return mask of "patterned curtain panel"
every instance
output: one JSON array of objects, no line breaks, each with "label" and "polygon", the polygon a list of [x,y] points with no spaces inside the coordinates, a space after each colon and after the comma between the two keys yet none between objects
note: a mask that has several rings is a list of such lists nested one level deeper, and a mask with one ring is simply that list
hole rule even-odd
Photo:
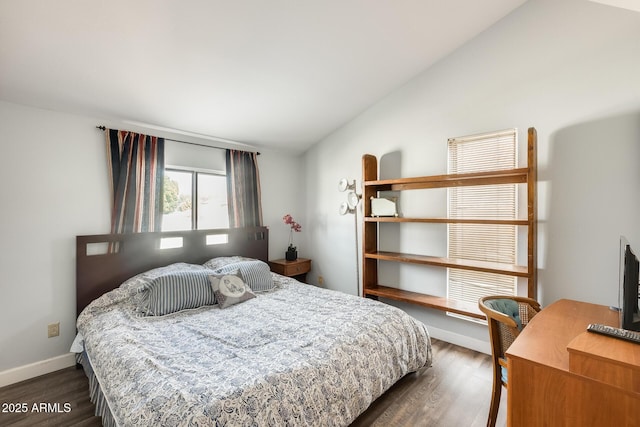
[{"label": "patterned curtain panel", "polygon": [[157,231],[161,231],[162,207],[162,190],[164,171],[164,139],[126,131],[107,129],[106,133],[112,203],[111,228],[111,233],[123,233]]},{"label": "patterned curtain panel", "polygon": [[227,192],[230,227],[262,226],[262,215],[260,185],[257,161],[257,154],[249,152],[233,150],[226,150]]}]

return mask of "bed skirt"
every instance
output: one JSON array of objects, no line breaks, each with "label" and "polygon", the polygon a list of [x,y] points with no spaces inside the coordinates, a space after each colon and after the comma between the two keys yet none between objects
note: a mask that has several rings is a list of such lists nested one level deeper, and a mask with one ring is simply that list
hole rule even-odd
[{"label": "bed skirt", "polygon": [[102,423],[104,427],[117,427],[108,404],[101,389],[100,383],[95,375],[90,362],[85,352],[81,353],[76,353],[76,363],[81,365],[89,381],[89,386],[90,400],[95,406],[94,414],[102,419]]}]

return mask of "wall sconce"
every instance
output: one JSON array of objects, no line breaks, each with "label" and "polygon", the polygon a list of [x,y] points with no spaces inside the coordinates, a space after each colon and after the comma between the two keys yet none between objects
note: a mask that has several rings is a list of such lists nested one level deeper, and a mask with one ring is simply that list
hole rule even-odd
[{"label": "wall sconce", "polygon": [[347,201],[341,203],[339,210],[340,215],[354,214],[355,243],[356,263],[356,277],[357,295],[360,296],[360,276],[359,269],[358,236],[357,211],[356,210],[362,196],[356,193],[356,183],[355,179],[350,182],[346,178],[342,178],[339,182],[338,188],[341,193],[347,191]]},{"label": "wall sconce", "polygon": [[362,196],[356,193],[355,189],[356,187],[356,183],[355,179],[350,183],[346,178],[342,178],[339,182],[338,188],[340,192],[344,192],[348,190],[347,195],[347,201],[342,203],[341,204],[339,210],[340,214],[344,215],[348,213],[356,213],[356,208]]}]

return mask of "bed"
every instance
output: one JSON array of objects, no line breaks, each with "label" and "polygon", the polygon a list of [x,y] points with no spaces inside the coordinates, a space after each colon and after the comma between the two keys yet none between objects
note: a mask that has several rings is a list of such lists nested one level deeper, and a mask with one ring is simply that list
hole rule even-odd
[{"label": "bed", "polygon": [[[254,425],[293,426],[347,426],[394,383],[407,374],[431,365],[431,345],[426,327],[402,311],[376,301],[319,288],[262,269],[268,257],[268,229],[261,227],[244,229],[89,236],[77,236],[78,333],[83,342],[78,358],[90,379],[91,396],[105,425],[222,426]],[[189,289],[213,289],[216,300],[198,301],[172,293],[170,298],[153,296],[184,286]],[[167,238],[182,241],[180,248],[158,249]],[[100,254],[90,254],[93,245],[108,247]],[[246,292],[239,297],[236,283],[245,284]],[[229,282],[233,292],[224,292]],[[117,252],[108,249],[117,245]]]}]

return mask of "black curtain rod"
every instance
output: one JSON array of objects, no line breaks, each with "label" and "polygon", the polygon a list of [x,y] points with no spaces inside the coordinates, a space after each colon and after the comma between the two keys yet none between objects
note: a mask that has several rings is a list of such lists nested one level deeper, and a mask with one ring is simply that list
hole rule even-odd
[{"label": "black curtain rod", "polygon": [[[166,140],[186,144],[204,147],[209,148],[223,149],[225,148],[215,146],[197,143],[184,141],[168,138],[163,138]],[[106,127],[102,125],[98,125],[100,126],[96,126],[96,128],[102,130],[102,131],[106,131]],[[260,155],[260,152],[256,152],[256,155]],[[240,150],[243,151],[247,151],[245,150]]]}]

